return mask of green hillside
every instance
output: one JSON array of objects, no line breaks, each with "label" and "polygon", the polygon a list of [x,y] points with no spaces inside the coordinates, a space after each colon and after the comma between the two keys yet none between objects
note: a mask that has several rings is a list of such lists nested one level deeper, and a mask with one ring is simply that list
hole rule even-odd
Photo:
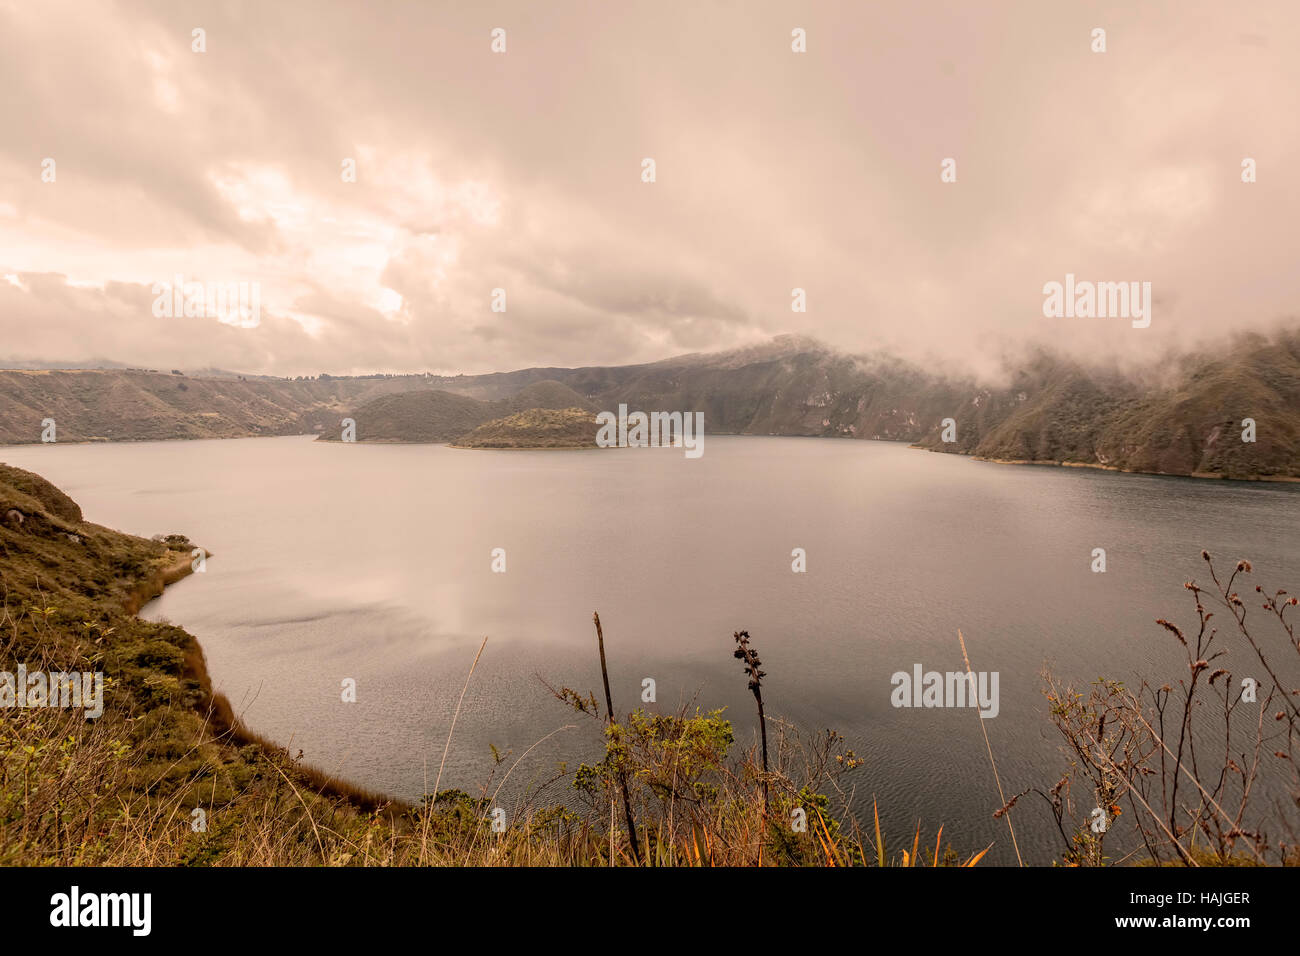
[{"label": "green hillside", "polygon": [[485,423],[452,443],[458,447],[479,448],[596,448],[597,423],[592,412],[575,407],[562,409],[533,408]]}]

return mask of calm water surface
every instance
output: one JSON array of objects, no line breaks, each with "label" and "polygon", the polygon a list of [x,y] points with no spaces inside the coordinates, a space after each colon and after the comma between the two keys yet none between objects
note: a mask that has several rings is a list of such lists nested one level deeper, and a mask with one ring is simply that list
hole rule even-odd
[{"label": "calm water surface", "polygon": [[[860,803],[876,796],[888,831],[910,835],[918,818],[965,850],[995,843],[990,860],[1015,862],[1004,824],[989,815],[999,804],[976,711],[892,708],[890,676],[896,671],[961,669],[957,628],[965,634],[974,670],[1000,673],[1000,714],[985,723],[1007,793],[1056,783],[1065,765],[1040,692],[1043,664],[1075,679],[1181,676],[1180,649],[1153,619],[1192,620],[1184,580],[1206,578],[1199,552],[1254,562],[1256,583],[1300,591],[1300,487],[987,464],[881,442],[709,436],[702,459],[686,460],[679,450],[471,451],[435,446],[321,444],[309,438],[6,447],[0,458],[48,477],[78,500],[90,520],[140,534],[182,532],[213,553],[206,570],[171,588],[144,613],[182,625],[201,639],[215,684],[257,730],[356,782],[414,799],[433,784],[455,703],[482,636],[491,636],[465,700],[442,785],[474,790],[492,771],[489,743],[517,756],[576,716],[552,699],[539,680],[601,693],[591,611],[602,614],[615,703],[624,710],[639,702],[643,677],[655,678],[660,709],[726,707],[745,743],[754,735],[753,702],[733,650],[732,631],[747,627],[765,663],[767,709],[810,729],[835,728],[867,763],[854,774]],[[513,772],[512,787],[549,779],[557,761],[589,754],[598,732],[580,717],[577,728],[553,736]],[[1047,812],[1029,804],[1017,819],[1022,853],[1041,864],[1057,853]],[[1091,573],[1091,551],[1106,548],[1108,573]],[[358,702],[340,702],[342,679],[356,679]],[[791,573],[793,548],[806,549],[807,573]],[[491,572],[494,548],[506,549],[507,573]]]}]

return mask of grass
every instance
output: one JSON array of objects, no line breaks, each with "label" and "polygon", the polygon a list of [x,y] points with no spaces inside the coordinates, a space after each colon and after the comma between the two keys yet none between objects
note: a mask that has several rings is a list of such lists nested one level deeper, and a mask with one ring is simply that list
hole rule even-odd
[{"label": "grass", "polygon": [[456,439],[453,444],[460,447],[479,448],[595,448],[598,429],[593,414],[581,408],[573,407],[561,409],[535,408],[505,416],[485,423]]}]

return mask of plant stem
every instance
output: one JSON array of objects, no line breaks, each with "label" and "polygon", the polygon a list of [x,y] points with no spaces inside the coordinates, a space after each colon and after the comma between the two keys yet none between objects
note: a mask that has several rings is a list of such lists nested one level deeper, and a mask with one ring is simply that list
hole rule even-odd
[{"label": "plant stem", "polygon": [[[640,857],[635,823],[630,807],[630,800],[625,771],[620,763],[618,775],[633,858],[639,865]],[[592,612],[598,638],[599,653],[607,707],[607,725],[612,726],[614,722],[614,714],[603,639],[603,633],[598,613]]]}]

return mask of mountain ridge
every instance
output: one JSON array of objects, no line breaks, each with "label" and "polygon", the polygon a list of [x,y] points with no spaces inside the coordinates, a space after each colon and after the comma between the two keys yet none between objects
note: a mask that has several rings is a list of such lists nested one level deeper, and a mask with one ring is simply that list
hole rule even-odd
[{"label": "mountain ridge", "polygon": [[[720,353],[696,353],[639,365],[525,369],[471,376],[414,375],[300,379],[204,378],[132,370],[0,371],[0,443],[40,442],[45,418],[55,419],[58,440],[146,440],[316,434],[327,440],[340,438],[343,418],[354,418],[359,440],[453,442],[488,423],[533,409],[614,410],[624,402],[630,409],[703,412],[710,434],[834,437],[904,441],[937,451],[1001,461],[1047,462],[1162,474],[1240,478],[1300,478],[1300,329],[1264,334],[1245,332],[1226,344],[1130,373],[1043,351],[1023,357],[996,386],[885,355],[848,355],[806,338],[784,336],[755,347]],[[1253,419],[1255,440],[1243,442]]]}]

